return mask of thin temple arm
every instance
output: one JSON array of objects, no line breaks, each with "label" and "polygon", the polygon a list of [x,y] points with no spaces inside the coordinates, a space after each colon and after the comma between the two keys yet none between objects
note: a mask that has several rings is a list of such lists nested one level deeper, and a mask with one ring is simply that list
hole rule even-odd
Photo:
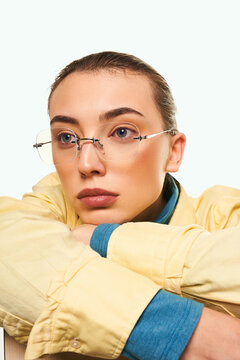
[{"label": "thin temple arm", "polygon": [[35,148],[41,147],[46,144],[51,143],[51,141],[47,141],[49,142],[37,143],[32,146]]},{"label": "thin temple arm", "polygon": [[171,135],[174,135],[178,133],[178,130],[174,128],[170,129],[157,133],[143,136],[140,135],[139,137],[135,137],[132,139],[140,140],[140,141],[145,139],[149,139],[155,137],[164,133],[171,133]]}]

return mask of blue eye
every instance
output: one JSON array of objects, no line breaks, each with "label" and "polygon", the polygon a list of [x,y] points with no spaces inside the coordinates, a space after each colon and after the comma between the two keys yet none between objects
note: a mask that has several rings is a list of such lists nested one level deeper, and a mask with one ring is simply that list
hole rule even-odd
[{"label": "blue eye", "polygon": [[74,132],[70,129],[66,128],[58,128],[53,127],[52,129],[51,127],[52,139],[52,146],[59,149],[68,149],[73,148],[76,146],[77,142],[77,137]]},{"label": "blue eye", "polygon": [[130,129],[124,128],[118,128],[115,132],[117,136],[121,138],[126,137],[127,137],[130,131],[128,130]]},{"label": "blue eye", "polygon": [[138,131],[134,128],[133,128],[122,126],[117,128],[112,131],[111,136],[112,137],[117,140],[131,140],[136,136],[137,132]]},{"label": "blue eye", "polygon": [[76,144],[76,138],[73,133],[61,132],[63,133],[56,134],[55,139],[56,145],[57,143],[59,147],[64,148],[74,147]]},{"label": "blue eye", "polygon": [[63,144],[70,144],[75,142],[75,136],[69,133],[60,133],[62,134],[58,134],[57,139],[57,141]]},{"label": "blue eye", "polygon": [[74,141],[74,139],[73,135],[66,133],[62,134],[59,135],[59,140],[63,142],[64,143],[72,143],[70,142]]}]

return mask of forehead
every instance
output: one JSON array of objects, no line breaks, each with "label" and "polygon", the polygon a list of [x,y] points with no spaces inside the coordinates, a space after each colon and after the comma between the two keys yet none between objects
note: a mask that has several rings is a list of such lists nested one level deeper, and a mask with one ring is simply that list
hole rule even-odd
[{"label": "forehead", "polygon": [[97,72],[75,72],[67,76],[58,86],[53,93],[50,102],[50,117],[57,112],[63,112],[68,111],[77,112],[81,110],[82,112],[97,111],[97,112],[106,111],[112,108],[121,106],[130,107],[135,107],[137,111],[150,113],[149,111],[157,110],[153,97],[152,88],[150,82],[146,76],[122,71],[99,71]]}]

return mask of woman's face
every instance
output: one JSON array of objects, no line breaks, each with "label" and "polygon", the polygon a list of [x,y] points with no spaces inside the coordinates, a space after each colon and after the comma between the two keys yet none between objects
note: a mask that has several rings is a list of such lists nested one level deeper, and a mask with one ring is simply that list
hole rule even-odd
[{"label": "woman's face", "polygon": [[[168,134],[163,134],[152,139],[142,140],[139,145],[138,150],[133,157],[119,154],[108,162],[101,157],[95,145],[90,141],[84,141],[75,161],[55,165],[65,192],[73,207],[84,223],[94,224],[107,223],[121,223],[129,221],[150,221],[156,218],[164,205],[161,195],[166,171],[171,171],[174,144],[172,137]],[[154,102],[150,84],[147,77],[130,73],[118,72],[101,71],[88,73],[76,72],[69,75],[62,81],[52,94],[49,111],[51,120],[55,119],[51,125],[52,129],[59,127],[71,128],[80,137],[96,137],[97,129],[99,125],[111,123],[131,123],[139,128],[141,135],[153,134],[164,130],[163,120]]]}]

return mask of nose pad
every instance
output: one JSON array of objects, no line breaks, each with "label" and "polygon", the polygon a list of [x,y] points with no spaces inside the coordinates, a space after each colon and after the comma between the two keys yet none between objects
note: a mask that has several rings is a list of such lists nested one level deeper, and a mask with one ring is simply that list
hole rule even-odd
[{"label": "nose pad", "polygon": [[96,145],[91,142],[85,142],[83,143],[82,143],[77,155],[78,167],[80,173],[85,176],[90,176],[94,174],[104,175],[106,171],[105,169],[105,165],[103,161],[99,155],[97,150]]}]

